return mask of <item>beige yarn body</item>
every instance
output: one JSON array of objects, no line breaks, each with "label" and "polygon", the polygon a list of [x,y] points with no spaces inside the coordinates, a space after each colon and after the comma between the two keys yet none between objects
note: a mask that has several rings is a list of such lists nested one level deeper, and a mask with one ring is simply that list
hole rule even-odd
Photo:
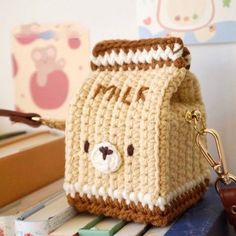
[{"label": "beige yarn body", "polygon": [[[66,126],[66,154],[65,189],[72,205],[76,206],[79,211],[88,211],[94,213],[99,213],[124,219],[150,223],[157,225],[164,225],[168,223],[187,207],[183,207],[171,216],[170,209],[173,205],[173,201],[182,202],[181,197],[191,192],[197,196],[195,200],[193,195],[189,196],[189,206],[202,195],[206,186],[205,182],[209,176],[209,170],[206,163],[195,144],[195,131],[185,120],[185,114],[187,110],[200,109],[205,119],[205,111],[200,92],[199,85],[194,75],[183,66],[178,66],[168,61],[161,66],[157,64],[148,68],[140,69],[139,67],[110,69],[97,68],[92,72],[89,78],[77,95],[71,106]],[[121,163],[117,170],[110,173],[104,173],[95,166],[91,160],[92,153],[97,144],[108,143],[115,147],[111,156],[116,154],[121,158]],[[132,143],[133,149],[133,155],[129,155],[127,149]],[[143,211],[144,207],[148,213],[136,215],[138,211]],[[89,143],[88,153],[85,150],[85,142]],[[117,207],[120,211],[111,209],[113,205]],[[129,215],[123,212],[123,208],[130,212]],[[154,214],[153,218],[148,216],[149,212]],[[124,96],[128,88],[130,88],[128,95]],[[92,203],[87,203],[93,199],[98,199]],[[141,93],[140,88],[146,88]],[[197,188],[201,185],[205,187]]]}]

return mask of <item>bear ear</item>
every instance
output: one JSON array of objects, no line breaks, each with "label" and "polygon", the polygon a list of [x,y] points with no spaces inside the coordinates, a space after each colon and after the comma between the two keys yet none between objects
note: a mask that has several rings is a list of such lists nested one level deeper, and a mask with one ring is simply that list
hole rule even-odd
[{"label": "bear ear", "polygon": [[129,146],[128,144],[127,151],[128,156],[133,156],[134,151],[134,147],[133,144],[130,144]]},{"label": "bear ear", "polygon": [[46,48],[46,52],[48,56],[48,57],[53,58],[57,57],[56,56],[56,48],[54,46],[50,46]]},{"label": "bear ear", "polygon": [[31,54],[31,57],[33,61],[37,62],[41,60],[42,58],[42,50],[40,49],[34,49]]},{"label": "bear ear", "polygon": [[89,147],[90,145],[87,139],[84,144],[84,150],[87,154],[89,151]]}]

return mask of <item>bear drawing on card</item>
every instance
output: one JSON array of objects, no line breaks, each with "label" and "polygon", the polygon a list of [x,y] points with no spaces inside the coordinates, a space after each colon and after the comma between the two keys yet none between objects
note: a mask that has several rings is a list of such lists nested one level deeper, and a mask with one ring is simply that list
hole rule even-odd
[{"label": "bear drawing on card", "polygon": [[65,100],[67,96],[68,90],[68,79],[66,75],[63,70],[65,63],[64,59],[57,60],[57,49],[53,46],[49,46],[45,48],[36,48],[32,51],[31,56],[35,66],[35,71],[31,77],[30,88],[31,86],[31,94],[34,101],[39,107],[46,109],[55,109],[61,106]]}]

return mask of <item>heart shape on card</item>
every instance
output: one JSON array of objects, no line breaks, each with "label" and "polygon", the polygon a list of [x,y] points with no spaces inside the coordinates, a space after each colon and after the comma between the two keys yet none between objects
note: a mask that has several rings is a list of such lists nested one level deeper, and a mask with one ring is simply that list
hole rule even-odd
[{"label": "heart shape on card", "polygon": [[148,17],[143,20],[143,21],[145,25],[150,25],[151,23],[151,17]]}]

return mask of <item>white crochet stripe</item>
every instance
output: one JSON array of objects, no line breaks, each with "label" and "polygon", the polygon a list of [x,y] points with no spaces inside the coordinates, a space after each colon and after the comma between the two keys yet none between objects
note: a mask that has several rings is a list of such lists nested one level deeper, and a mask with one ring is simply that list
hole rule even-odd
[{"label": "white crochet stripe", "polygon": [[92,63],[98,66],[107,66],[109,65],[114,66],[115,64],[122,65],[125,63],[127,64],[134,63],[136,64],[141,63],[151,63],[153,59],[156,60],[165,60],[169,59],[173,61],[174,61],[179,58],[182,57],[183,51],[183,47],[181,44],[175,43],[174,46],[173,50],[168,46],[167,45],[165,49],[162,49],[159,45],[156,51],[152,48],[148,51],[144,48],[141,52],[138,48],[136,52],[133,52],[130,48],[127,54],[121,48],[117,54],[113,49],[111,53],[106,52],[103,56],[99,55],[98,57],[92,57],[91,62],[92,60]]},{"label": "white crochet stripe", "polygon": [[68,183],[64,183],[63,187],[66,192],[67,196],[69,193],[71,197],[74,198],[76,193],[79,193],[81,197],[85,194],[89,199],[93,196],[97,197],[95,198],[102,197],[105,201],[108,196],[114,200],[114,199],[118,199],[120,202],[123,198],[126,202],[126,204],[130,204],[130,202],[134,202],[137,205],[139,201],[143,206],[148,205],[148,206],[152,211],[154,206],[155,206],[159,207],[161,211],[165,211],[165,206],[169,204],[172,200],[184,193],[192,189],[199,184],[204,182],[204,179],[209,177],[209,172],[208,172],[200,177],[187,183],[181,187],[170,193],[166,196],[162,197],[163,196],[159,196],[156,200],[152,201],[151,198],[151,194],[148,193],[144,195],[140,193],[137,194],[133,192],[130,193],[125,191],[125,190],[120,193],[116,190],[108,189],[107,191],[102,187],[101,186],[98,190],[95,186],[90,186],[86,185],[82,186],[78,183],[72,184]]}]

